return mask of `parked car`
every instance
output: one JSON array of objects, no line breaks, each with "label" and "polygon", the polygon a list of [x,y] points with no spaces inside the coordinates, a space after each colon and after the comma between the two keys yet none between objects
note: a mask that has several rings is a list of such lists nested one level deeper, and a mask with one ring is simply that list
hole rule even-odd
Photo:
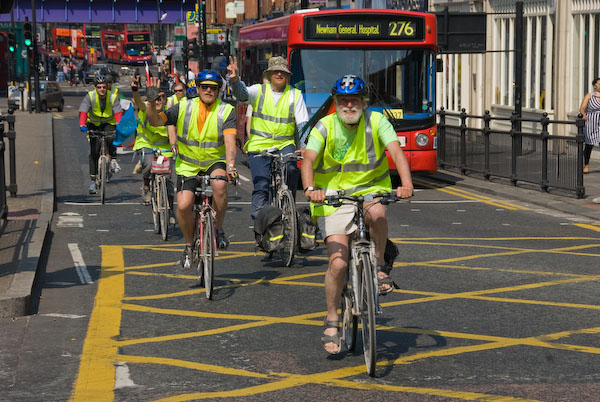
[{"label": "parked car", "polygon": [[[62,90],[57,82],[53,81],[39,80],[40,90],[41,111],[46,111],[51,108],[56,108],[58,112],[62,112],[64,108],[64,99]],[[19,109],[20,103],[20,91],[17,89],[9,92],[8,105],[9,109]],[[35,96],[35,89],[32,85],[31,96],[32,108],[34,111],[36,107]],[[27,92],[23,93],[28,97]]]},{"label": "parked car", "polygon": [[113,84],[119,82],[119,74],[108,64],[95,64],[91,65],[84,75],[84,84],[93,84],[95,78],[97,74],[101,74],[105,76],[111,76],[113,80]]}]

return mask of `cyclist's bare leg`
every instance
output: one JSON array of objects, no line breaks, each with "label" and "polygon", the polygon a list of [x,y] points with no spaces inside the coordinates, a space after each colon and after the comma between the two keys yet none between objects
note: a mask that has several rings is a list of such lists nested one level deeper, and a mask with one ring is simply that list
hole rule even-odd
[{"label": "cyclist's bare leg", "polygon": [[[384,255],[386,242],[388,235],[388,223],[386,217],[386,207],[380,203],[365,203],[365,216],[366,222],[369,227],[369,232],[375,243],[375,248],[377,263],[378,267],[385,264]],[[391,288],[391,284],[381,284],[382,290],[386,291]],[[382,279],[386,278],[388,275],[378,270],[378,277]]]},{"label": "cyclist's bare leg", "polygon": [[[213,190],[213,207],[216,213],[216,229],[222,228],[223,223],[228,204],[227,191],[227,182],[223,180],[211,180],[211,186]],[[215,169],[211,174],[211,176],[227,176],[225,170],[221,169]]]},{"label": "cyclist's bare leg", "polygon": [[185,239],[186,245],[191,245],[193,241],[194,223],[193,208],[195,197],[193,192],[188,190],[182,190],[177,193],[177,220],[180,228]]},{"label": "cyclist's bare leg", "polygon": [[[325,241],[327,246],[329,257],[329,265],[325,277],[325,288],[327,308],[327,321],[338,321],[339,319],[337,312],[338,307],[345,280],[348,267],[349,251],[348,245],[350,236],[339,234],[328,236]],[[325,349],[330,353],[336,353],[340,351],[337,344],[330,342],[324,345]],[[339,332],[337,328],[325,328],[324,335],[332,336]]]}]

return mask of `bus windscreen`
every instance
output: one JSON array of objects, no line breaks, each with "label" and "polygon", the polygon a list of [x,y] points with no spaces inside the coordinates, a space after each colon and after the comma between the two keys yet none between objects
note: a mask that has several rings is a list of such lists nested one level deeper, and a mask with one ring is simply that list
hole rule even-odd
[{"label": "bus windscreen", "polygon": [[398,130],[412,126],[419,120],[430,120],[435,116],[434,103],[435,80],[435,54],[429,49],[393,49],[375,50],[353,49],[293,49],[290,55],[290,64],[292,68],[291,84],[302,91],[310,116],[316,112],[331,93],[331,89],[336,80],[347,73],[361,76],[367,83],[369,88],[368,103],[370,109],[383,112]]}]

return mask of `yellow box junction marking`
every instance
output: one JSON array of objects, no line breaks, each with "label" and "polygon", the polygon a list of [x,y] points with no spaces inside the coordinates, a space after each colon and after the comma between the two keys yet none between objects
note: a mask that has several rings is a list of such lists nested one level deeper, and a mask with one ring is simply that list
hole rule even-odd
[{"label": "yellow box junction marking", "polygon": [[[525,401],[519,398],[432,388],[409,387],[352,381],[348,378],[365,373],[362,365],[309,374],[281,373],[263,373],[163,357],[122,355],[118,353],[119,348],[131,345],[201,337],[270,325],[287,324],[322,326],[323,311],[286,317],[216,313],[150,307],[130,303],[135,301],[160,299],[183,296],[203,292],[199,289],[171,293],[129,297],[125,296],[125,275],[136,275],[178,278],[184,280],[197,280],[195,275],[152,273],[152,269],[168,266],[175,263],[158,263],[125,267],[123,250],[145,250],[150,249],[181,253],[181,249],[170,245],[165,247],[149,246],[101,246],[102,254],[101,275],[84,345],[78,376],[71,396],[71,401],[112,401],[114,397],[115,367],[116,362],[165,365],[228,375],[264,379],[267,383],[228,391],[189,393],[165,398],[160,401],[179,401],[256,395],[306,384],[317,384],[355,389],[382,390],[401,393],[431,395],[466,400],[501,401]],[[526,253],[546,253],[600,257],[600,254],[580,252],[589,248],[600,247],[600,239],[589,237],[522,237],[518,238],[416,238],[394,239],[395,243],[420,244],[454,247],[495,249],[499,252],[419,262],[396,262],[395,267],[418,266],[439,269],[483,270],[562,277],[554,280],[454,293],[431,292],[401,289],[394,292],[416,297],[410,299],[381,303],[384,308],[396,306],[456,299],[467,299],[585,309],[600,310],[600,306],[492,296],[496,294],[573,283],[599,280],[600,276],[538,271],[528,269],[457,266],[452,264],[463,261]],[[577,334],[600,334],[600,327],[582,328],[523,338],[512,338],[437,330],[378,326],[379,331],[436,336],[468,340],[479,343],[473,345],[442,348],[402,356],[392,360],[381,360],[377,363],[379,367],[411,364],[424,359],[441,358],[475,352],[517,346],[539,347],[591,354],[600,354],[599,348],[557,342]],[[195,317],[207,319],[239,320],[239,323],[201,331],[135,339],[120,340],[121,315],[123,310],[149,314]],[[258,278],[241,280],[232,277],[227,284],[215,288],[254,286],[258,284],[308,286],[322,286],[323,272],[312,272],[281,277],[274,279]],[[576,240],[590,243],[566,247],[533,249],[489,244],[495,241],[503,242],[539,239],[545,248],[550,240]],[[217,259],[243,258],[254,254],[247,252],[226,251]],[[322,256],[307,257],[321,261]]]}]

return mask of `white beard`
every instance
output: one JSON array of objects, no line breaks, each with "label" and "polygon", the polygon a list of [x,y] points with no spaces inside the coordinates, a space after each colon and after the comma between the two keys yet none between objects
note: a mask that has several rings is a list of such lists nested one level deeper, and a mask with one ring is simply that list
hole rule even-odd
[{"label": "white beard", "polygon": [[[345,124],[349,125],[353,125],[357,124],[362,116],[362,112],[363,112],[361,108],[355,108],[337,107],[337,114],[341,121]],[[344,114],[351,111],[356,112],[353,116],[348,115]]]}]

